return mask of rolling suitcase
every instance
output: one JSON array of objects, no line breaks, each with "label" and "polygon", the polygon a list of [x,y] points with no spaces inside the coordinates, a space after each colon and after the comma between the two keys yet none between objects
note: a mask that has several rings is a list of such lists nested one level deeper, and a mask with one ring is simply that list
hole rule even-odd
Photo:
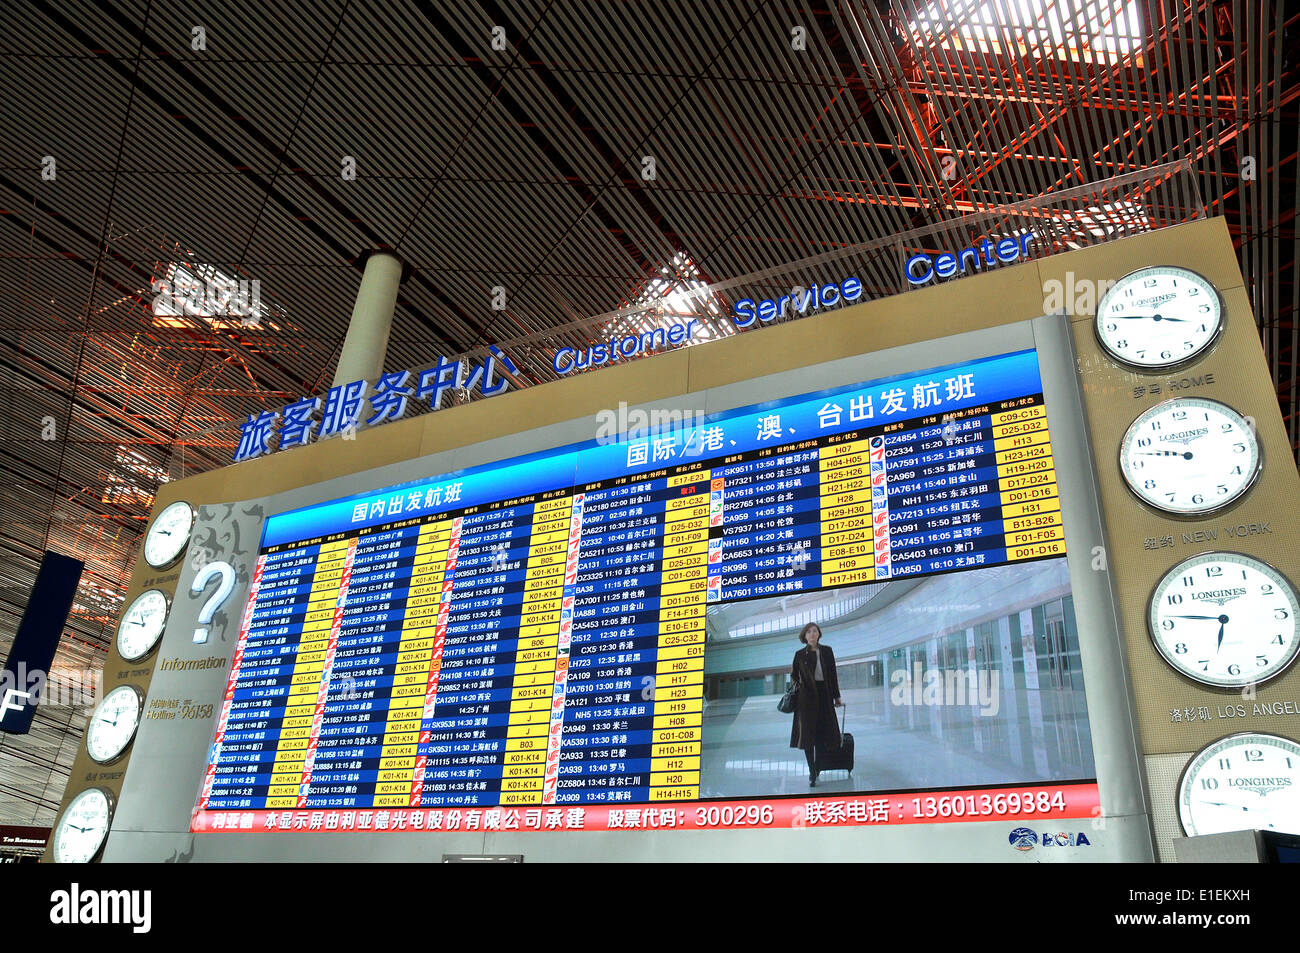
[{"label": "rolling suitcase", "polygon": [[845,770],[851,775],[853,770],[854,762],[854,739],[852,734],[843,731],[846,712],[846,706],[841,706],[842,710],[840,732],[841,743],[839,747],[825,751],[818,750],[816,761],[816,770],[820,773],[827,770]]}]

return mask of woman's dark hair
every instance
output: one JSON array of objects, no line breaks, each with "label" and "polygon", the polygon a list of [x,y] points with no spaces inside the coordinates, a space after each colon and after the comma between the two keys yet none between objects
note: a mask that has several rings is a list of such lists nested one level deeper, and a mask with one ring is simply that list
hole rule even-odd
[{"label": "woman's dark hair", "polygon": [[807,641],[806,635],[811,628],[816,628],[820,636],[822,632],[819,626],[814,622],[810,622],[803,627],[799,635],[799,640],[806,645]]}]

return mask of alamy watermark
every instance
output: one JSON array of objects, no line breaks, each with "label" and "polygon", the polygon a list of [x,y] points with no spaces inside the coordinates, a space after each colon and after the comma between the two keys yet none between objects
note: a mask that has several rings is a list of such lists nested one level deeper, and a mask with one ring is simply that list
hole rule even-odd
[{"label": "alamy watermark", "polygon": [[260,280],[236,279],[214,272],[202,278],[177,265],[169,279],[158,280],[154,285],[151,306],[154,315],[160,317],[185,317],[209,319],[237,319],[241,325],[253,327],[260,325],[263,314]]},{"label": "alamy watermark", "polygon": [[1043,313],[1048,314],[1065,314],[1071,316],[1095,316],[1098,304],[1115,283],[1117,279],[1094,279],[1076,276],[1073,271],[1066,271],[1063,280],[1054,278],[1043,282]]},{"label": "alamy watermark", "polygon": [[704,426],[706,415],[702,410],[666,408],[653,408],[649,410],[638,408],[630,408],[626,402],[620,401],[617,409],[607,409],[599,411],[596,416],[596,443],[602,445],[613,444],[632,439],[663,436],[693,431]]},{"label": "alamy watermark", "polygon": [[19,662],[15,670],[3,669],[0,674],[0,718],[9,711],[22,709],[34,705],[49,707],[92,708],[103,694],[103,669],[53,669],[48,672],[38,669],[28,669],[25,662]]},{"label": "alamy watermark", "polygon": [[951,669],[947,670],[931,669],[923,671],[922,662],[916,661],[911,672],[900,669],[891,673],[890,703],[897,707],[940,707],[944,706],[963,707],[978,706],[980,715],[984,717],[996,716],[1000,709],[1000,680],[998,670]]}]

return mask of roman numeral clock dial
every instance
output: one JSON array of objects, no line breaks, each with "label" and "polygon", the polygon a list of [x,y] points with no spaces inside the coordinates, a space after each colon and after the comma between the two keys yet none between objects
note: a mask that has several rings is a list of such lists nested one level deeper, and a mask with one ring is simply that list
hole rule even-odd
[{"label": "roman numeral clock dial", "polygon": [[1190,270],[1169,266],[1155,266],[1141,269],[1119,279],[1103,297],[1096,311],[1095,331],[1102,348],[1117,362],[1143,370],[1168,369],[1189,363],[1208,351],[1222,332],[1224,316],[1222,301],[1215,287],[1204,277]]},{"label": "roman numeral clock dial", "polygon": [[1120,444],[1120,469],[1127,486],[1141,501],[1158,510],[1178,516],[1199,517],[1224,509],[1242,497],[1253,484],[1262,466],[1261,447],[1254,431],[1245,418],[1226,404],[1204,398],[1176,398],[1148,408],[1130,425]]}]

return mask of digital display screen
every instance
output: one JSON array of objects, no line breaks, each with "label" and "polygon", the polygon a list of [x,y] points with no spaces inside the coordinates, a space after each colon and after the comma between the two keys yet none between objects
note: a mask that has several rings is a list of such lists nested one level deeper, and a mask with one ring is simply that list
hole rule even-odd
[{"label": "digital display screen", "polygon": [[[1036,353],[1024,351],[921,373],[841,387],[538,454],[269,516],[191,829],[262,831],[639,829],[898,823],[1091,816],[1098,801],[1055,471]],[[831,673],[814,666],[826,705],[789,715],[777,710],[808,623],[818,624]],[[796,722],[827,757],[816,787]]]}]

